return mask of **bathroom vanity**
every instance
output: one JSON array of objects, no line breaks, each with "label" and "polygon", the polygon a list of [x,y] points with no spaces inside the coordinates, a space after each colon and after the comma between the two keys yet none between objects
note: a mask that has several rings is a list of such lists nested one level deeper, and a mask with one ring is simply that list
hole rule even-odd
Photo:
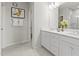
[{"label": "bathroom vanity", "polygon": [[57,56],[79,56],[79,34],[75,34],[67,31],[68,32],[58,32],[55,30],[45,29],[41,29],[41,45],[51,52],[52,53]]}]

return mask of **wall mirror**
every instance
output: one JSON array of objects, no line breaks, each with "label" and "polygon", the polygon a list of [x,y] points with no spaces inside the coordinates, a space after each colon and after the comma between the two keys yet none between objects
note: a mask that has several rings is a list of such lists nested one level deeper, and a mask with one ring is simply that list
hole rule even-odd
[{"label": "wall mirror", "polygon": [[60,6],[58,12],[60,13],[58,13],[60,18],[60,16],[63,16],[64,19],[68,20],[69,23],[68,28],[73,29],[79,29],[79,2],[67,2],[65,3],[64,3]]}]

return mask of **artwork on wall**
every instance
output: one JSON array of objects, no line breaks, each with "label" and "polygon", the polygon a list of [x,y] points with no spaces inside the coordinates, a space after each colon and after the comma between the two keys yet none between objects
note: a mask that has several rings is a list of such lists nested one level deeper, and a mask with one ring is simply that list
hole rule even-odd
[{"label": "artwork on wall", "polygon": [[11,17],[14,18],[19,18],[24,19],[25,17],[25,10],[24,9],[12,7],[11,10]]}]

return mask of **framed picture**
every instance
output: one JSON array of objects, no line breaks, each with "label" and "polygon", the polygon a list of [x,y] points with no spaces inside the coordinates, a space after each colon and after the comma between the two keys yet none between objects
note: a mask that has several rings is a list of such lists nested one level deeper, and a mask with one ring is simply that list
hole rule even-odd
[{"label": "framed picture", "polygon": [[12,7],[11,10],[11,17],[14,18],[20,18],[24,19],[25,17],[25,10],[24,9]]}]

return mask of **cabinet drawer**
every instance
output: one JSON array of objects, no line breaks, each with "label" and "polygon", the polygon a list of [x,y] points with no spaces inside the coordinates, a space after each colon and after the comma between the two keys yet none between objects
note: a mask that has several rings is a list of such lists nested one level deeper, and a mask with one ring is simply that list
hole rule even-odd
[{"label": "cabinet drawer", "polygon": [[61,34],[60,39],[68,42],[72,44],[74,44],[78,46],[79,46],[79,39],[70,37],[68,36],[62,36]]}]

